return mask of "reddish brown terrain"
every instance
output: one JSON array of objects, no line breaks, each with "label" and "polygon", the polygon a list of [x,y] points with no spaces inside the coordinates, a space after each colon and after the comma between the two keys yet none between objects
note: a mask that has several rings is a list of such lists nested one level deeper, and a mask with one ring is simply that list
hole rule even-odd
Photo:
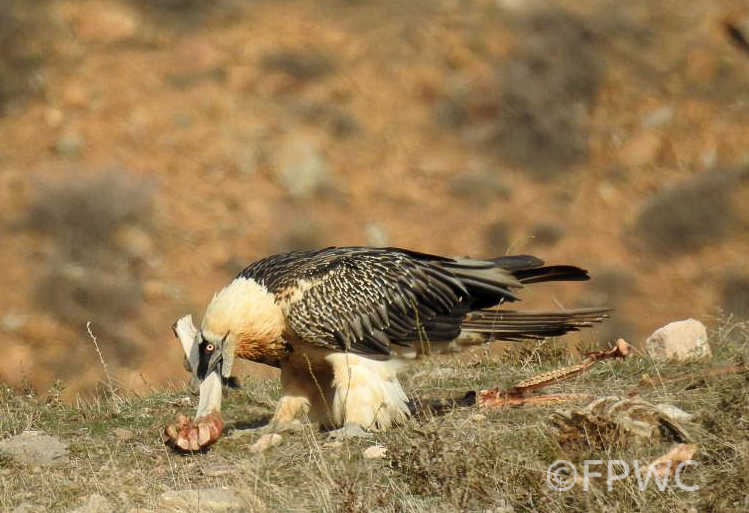
[{"label": "reddish brown terrain", "polygon": [[0,3],[0,291],[0,381],[47,390],[56,377],[65,380],[67,397],[94,387],[105,375],[86,326],[89,320],[112,378],[135,391],[185,379],[179,349],[169,327],[184,312],[199,317],[210,296],[247,263],[272,252],[328,245],[389,245],[451,255],[491,256],[529,252],[551,263],[573,263],[589,269],[594,281],[526,290],[522,307],[615,306],[609,323],[570,339],[603,344],[621,336],[640,346],[652,330],[669,321],[691,317],[707,321],[726,312],[749,317],[749,128],[749,12],[741,1],[678,2],[674,0],[590,1],[492,0],[336,1],[144,0],[8,0]]}]

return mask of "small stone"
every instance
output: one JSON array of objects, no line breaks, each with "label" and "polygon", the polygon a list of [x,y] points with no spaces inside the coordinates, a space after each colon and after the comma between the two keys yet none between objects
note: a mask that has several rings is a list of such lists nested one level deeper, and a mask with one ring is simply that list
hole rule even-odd
[{"label": "small stone", "polygon": [[232,472],[235,468],[229,465],[213,465],[205,468],[201,468],[201,473],[205,476],[212,477],[216,477],[228,474]]},{"label": "small stone", "polygon": [[378,445],[373,446],[369,447],[363,451],[363,457],[367,459],[382,459],[385,455],[387,451],[385,447]]},{"label": "small stone", "polygon": [[121,42],[133,38],[138,30],[139,22],[136,11],[129,7],[125,3],[98,0],[82,2],[79,9],[73,14],[75,35],[81,40],[87,43],[98,43],[107,44]]},{"label": "small stone", "polygon": [[54,150],[63,157],[74,157],[80,154],[85,144],[84,138],[78,132],[66,132],[61,135],[54,144]]},{"label": "small stone", "polygon": [[133,438],[134,434],[131,430],[124,428],[113,428],[112,433],[117,439],[121,441],[125,441],[129,440]]},{"label": "small stone", "polygon": [[259,453],[264,451],[276,445],[280,444],[283,439],[282,436],[276,433],[270,433],[262,436],[250,447],[250,451],[254,453]]},{"label": "small stone", "polygon": [[216,512],[234,512],[263,509],[259,499],[246,493],[241,494],[235,489],[224,487],[214,488],[188,490],[174,490],[165,492],[159,497],[164,507],[187,511]]},{"label": "small stone", "polygon": [[114,240],[119,249],[135,258],[145,259],[154,253],[154,244],[150,235],[141,227],[134,225],[127,225],[117,230],[114,234]]},{"label": "small stone", "polygon": [[387,231],[381,223],[370,223],[365,226],[365,231],[367,243],[369,246],[380,247],[386,247],[389,243],[389,239]]},{"label": "small stone", "polygon": [[57,467],[67,465],[69,460],[69,444],[61,441],[57,438],[38,431],[25,431],[20,434],[0,442],[0,451],[5,452],[21,464],[37,467]]},{"label": "small stone", "polygon": [[672,108],[668,106],[662,106],[651,111],[646,114],[643,119],[643,126],[646,128],[660,128],[669,124],[672,120],[674,116],[674,112]]},{"label": "small stone", "polygon": [[327,183],[328,175],[328,165],[319,148],[312,141],[298,140],[287,144],[279,154],[283,156],[278,168],[278,178],[280,183],[293,198],[308,198],[321,189]]},{"label": "small stone", "polygon": [[61,126],[64,121],[64,114],[59,108],[50,107],[44,110],[44,117],[45,121],[50,127],[55,128]]},{"label": "small stone", "polygon": [[4,315],[0,324],[2,330],[9,333],[16,332],[24,326],[26,320],[26,316],[22,315],[13,312],[9,312]]},{"label": "small stone", "polygon": [[90,495],[84,504],[75,509],[71,510],[71,513],[107,513],[113,510],[113,506],[107,498],[95,492],[94,494]]},{"label": "small stone", "polygon": [[651,358],[662,361],[667,360],[684,362],[698,360],[704,358],[711,358],[711,350],[707,338],[707,332],[705,326],[694,318],[681,321],[673,322],[655,331],[646,341],[646,351]]}]

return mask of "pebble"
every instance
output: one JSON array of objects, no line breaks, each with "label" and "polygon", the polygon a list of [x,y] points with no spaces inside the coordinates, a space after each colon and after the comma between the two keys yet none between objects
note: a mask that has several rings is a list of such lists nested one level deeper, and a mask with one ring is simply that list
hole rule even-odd
[{"label": "pebble", "polygon": [[369,447],[363,451],[363,457],[367,459],[383,459],[387,451],[385,447],[378,445],[373,446]]},{"label": "pebble", "polygon": [[20,434],[0,442],[0,451],[4,452],[20,463],[35,467],[58,467],[67,465],[69,461],[69,444],[56,437],[48,435],[39,431],[25,431]]}]

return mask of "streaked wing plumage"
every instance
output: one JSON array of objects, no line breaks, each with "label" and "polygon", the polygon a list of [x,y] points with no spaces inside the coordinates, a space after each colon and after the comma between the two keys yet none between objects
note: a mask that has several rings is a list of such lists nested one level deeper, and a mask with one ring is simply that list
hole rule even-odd
[{"label": "streaked wing plumage", "polygon": [[458,336],[462,319],[472,305],[491,306],[505,300],[514,300],[509,288],[521,285],[511,274],[488,261],[458,260],[391,248],[328,248],[323,250],[279,255],[256,262],[242,272],[241,276],[252,278],[264,285],[278,297],[289,301],[288,324],[301,339],[326,347],[373,355],[391,355],[391,345],[409,346],[420,341],[448,341]]}]

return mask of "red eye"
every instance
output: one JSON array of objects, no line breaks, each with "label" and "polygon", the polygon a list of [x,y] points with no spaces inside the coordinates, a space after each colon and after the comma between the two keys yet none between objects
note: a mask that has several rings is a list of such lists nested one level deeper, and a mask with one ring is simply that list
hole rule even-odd
[{"label": "red eye", "polygon": [[215,348],[213,344],[207,344],[205,348],[206,351],[209,352],[213,352]]}]

